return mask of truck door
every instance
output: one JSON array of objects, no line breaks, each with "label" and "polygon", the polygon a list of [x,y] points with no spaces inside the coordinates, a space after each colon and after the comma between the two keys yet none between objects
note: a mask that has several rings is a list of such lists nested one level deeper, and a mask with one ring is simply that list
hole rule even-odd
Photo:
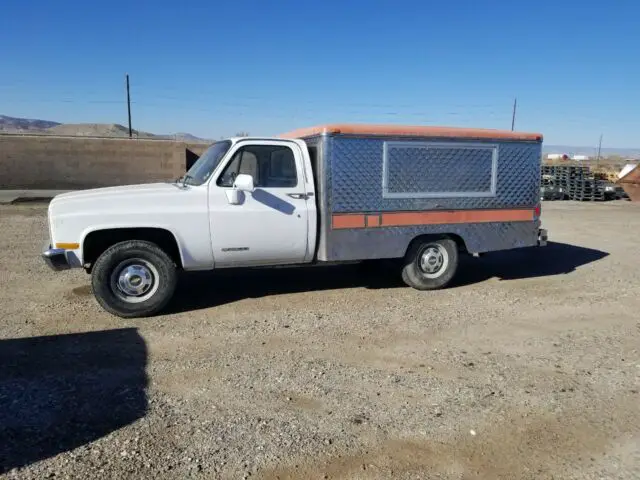
[{"label": "truck door", "polygon": [[[235,145],[226,164],[211,181],[209,195],[210,227],[215,267],[302,263],[307,252],[308,214],[307,202],[314,202],[306,193],[305,186],[302,153],[295,143],[283,141],[252,141],[246,140]],[[238,204],[231,204],[228,193],[232,190],[235,177],[240,174],[252,175],[255,188],[253,192],[240,192]]]}]

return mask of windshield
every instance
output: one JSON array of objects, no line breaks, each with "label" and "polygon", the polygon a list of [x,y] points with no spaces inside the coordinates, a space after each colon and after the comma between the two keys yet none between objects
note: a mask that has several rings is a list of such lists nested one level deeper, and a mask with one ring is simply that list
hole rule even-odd
[{"label": "windshield", "polygon": [[201,185],[207,181],[223,157],[232,145],[231,141],[226,140],[213,143],[205,152],[204,152],[188,171],[186,175],[186,184],[195,185]]}]

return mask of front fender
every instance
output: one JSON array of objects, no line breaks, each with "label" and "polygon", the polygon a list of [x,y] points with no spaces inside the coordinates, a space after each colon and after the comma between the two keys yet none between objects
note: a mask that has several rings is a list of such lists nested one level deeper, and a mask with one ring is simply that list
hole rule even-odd
[{"label": "front fender", "polygon": [[82,231],[80,238],[80,247],[76,250],[76,254],[83,264],[85,263],[84,254],[83,252],[86,239],[91,233],[108,230],[148,228],[163,230],[168,231],[174,238],[178,247],[179,252],[182,265],[185,265],[185,257],[183,245],[184,241],[177,235],[175,230],[167,225],[156,225],[126,224],[115,224],[93,225]]},{"label": "front fender", "polygon": [[209,217],[206,188],[192,187],[185,189],[176,189],[175,186],[158,184],[140,187],[121,187],[110,189],[85,191],[73,196],[53,200],[50,205],[50,219],[52,240],[56,242],[80,242],[79,248],[74,250],[76,255],[85,263],[84,246],[88,235],[97,231],[106,230],[148,228],[165,230],[173,236],[178,247],[183,268],[190,270],[207,269],[213,268],[213,256],[209,225]]}]

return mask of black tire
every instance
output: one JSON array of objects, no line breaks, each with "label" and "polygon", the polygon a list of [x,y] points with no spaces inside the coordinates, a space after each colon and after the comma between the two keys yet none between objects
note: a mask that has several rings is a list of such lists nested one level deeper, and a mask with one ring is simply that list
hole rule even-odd
[{"label": "black tire", "polygon": [[[152,316],[164,308],[173,296],[177,282],[177,274],[176,267],[172,259],[161,249],[156,244],[146,241],[132,240],[118,243],[112,246],[102,253],[95,263],[92,270],[92,287],[96,300],[105,310],[114,315],[124,318],[132,318]],[[128,287],[143,290],[148,287],[144,294],[134,294],[128,295],[124,288]],[[132,275],[122,277],[118,274],[128,272]],[[151,277],[151,286],[145,284],[149,282]],[[141,280],[135,280],[137,275]]]},{"label": "black tire", "polygon": [[[405,284],[418,290],[433,290],[446,287],[453,279],[457,270],[459,261],[459,255],[456,242],[449,238],[425,238],[412,243],[405,256],[402,271],[402,278]],[[439,268],[438,253],[442,258],[442,263]],[[431,273],[429,269],[436,269]],[[426,267],[424,262],[429,263]]]}]

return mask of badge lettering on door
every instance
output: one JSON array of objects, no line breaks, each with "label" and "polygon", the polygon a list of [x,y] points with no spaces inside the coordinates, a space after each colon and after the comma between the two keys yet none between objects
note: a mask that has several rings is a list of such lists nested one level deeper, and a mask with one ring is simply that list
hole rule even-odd
[{"label": "badge lettering on door", "polygon": [[229,252],[244,251],[248,251],[249,249],[249,247],[230,247],[228,248],[222,248],[221,250],[224,252]]}]

